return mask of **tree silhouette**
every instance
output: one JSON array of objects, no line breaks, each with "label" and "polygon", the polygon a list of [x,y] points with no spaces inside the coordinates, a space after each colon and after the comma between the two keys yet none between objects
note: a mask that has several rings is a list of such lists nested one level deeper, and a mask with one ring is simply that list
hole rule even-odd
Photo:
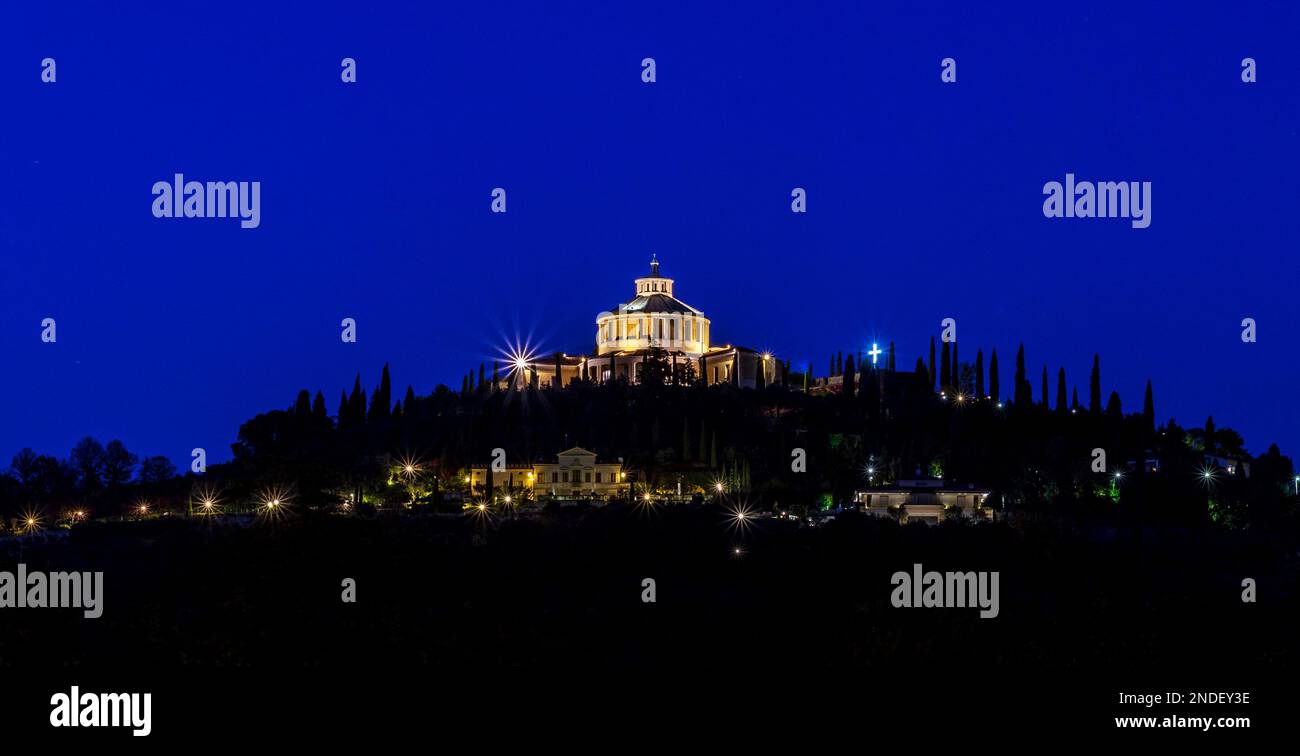
[{"label": "tree silhouette", "polygon": [[309,417],[311,413],[311,397],[310,392],[306,389],[301,389],[297,396],[294,407],[294,413],[299,417]]},{"label": "tree silhouette", "polygon": [[1151,380],[1149,378],[1145,386],[1143,413],[1143,429],[1149,435],[1154,434],[1155,426],[1155,417],[1152,386]]},{"label": "tree silhouette", "polygon": [[1101,401],[1101,387],[1100,376],[1099,355],[1094,353],[1094,359],[1090,377],[1090,399],[1089,410],[1092,415],[1098,415],[1102,412]]},{"label": "tree silhouette", "polygon": [[956,383],[953,379],[953,367],[951,359],[951,344],[947,341],[943,341],[941,345],[940,354],[940,376],[939,381],[941,390],[948,390]]},{"label": "tree silhouette", "polygon": [[928,369],[929,382],[932,389],[936,387],[937,376],[935,362],[935,343],[933,335],[930,338]]},{"label": "tree silhouette", "polygon": [[998,359],[996,349],[993,349],[991,353],[989,371],[989,396],[996,402],[1001,402],[1002,398],[1000,394],[1000,381]]},{"label": "tree silhouette", "polygon": [[1015,384],[1014,401],[1018,406],[1027,407],[1032,404],[1032,392],[1031,385],[1027,379],[1025,368],[1024,348],[1022,343],[1018,349],[1016,360],[1016,366],[1014,378]]}]

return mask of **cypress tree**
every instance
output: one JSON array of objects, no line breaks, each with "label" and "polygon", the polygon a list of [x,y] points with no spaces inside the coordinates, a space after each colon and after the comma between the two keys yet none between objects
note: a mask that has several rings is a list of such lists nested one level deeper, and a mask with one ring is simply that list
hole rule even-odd
[{"label": "cypress tree", "polygon": [[952,343],[952,356],[950,366],[950,377],[951,385],[960,392],[964,390],[960,382],[961,378],[960,373],[960,363],[958,353],[958,345],[955,339]]},{"label": "cypress tree", "polygon": [[408,385],[403,402],[403,406],[406,413],[410,414],[413,405],[415,401],[415,397],[413,387],[408,384]]},{"label": "cypress tree", "polygon": [[358,372],[354,380],[354,386],[351,394],[349,397],[349,425],[352,427],[358,427],[364,424],[365,418],[365,400],[364,393],[361,388],[359,374]]},{"label": "cypress tree", "polygon": [[996,349],[993,349],[991,353],[989,372],[989,394],[995,402],[1001,402],[1000,389],[1000,379],[998,361]]},{"label": "cypress tree", "polygon": [[835,355],[833,352],[830,356],[830,363],[829,367],[828,376],[829,377],[836,375],[836,366]]},{"label": "cypress tree", "polygon": [[1080,408],[1077,390],[1077,386],[1072,388],[1072,404],[1071,408],[1076,411]]},{"label": "cypress tree", "polygon": [[759,390],[764,390],[766,387],[766,360],[759,354],[757,361],[757,368],[755,382],[755,388]]},{"label": "cypress tree", "polygon": [[1203,443],[1203,447],[1206,454],[1214,454],[1216,446],[1215,435],[1215,425],[1211,414],[1207,419],[1204,429]]},{"label": "cypress tree", "polygon": [[477,384],[476,389],[483,392],[486,388],[485,371],[485,364],[481,362],[479,366]]},{"label": "cypress tree", "polygon": [[940,390],[948,390],[953,386],[952,375],[951,346],[948,341],[942,341],[940,360]]},{"label": "cypress tree", "polygon": [[803,390],[806,395],[809,391],[812,371],[811,361],[805,369],[803,376]]},{"label": "cypress tree", "polygon": [[837,353],[836,366],[836,375],[843,376],[844,370],[844,363],[843,352],[841,351]]},{"label": "cypress tree", "polygon": [[339,401],[337,417],[338,417],[338,426],[341,431],[351,427],[351,419],[350,415],[349,402],[346,391],[341,391],[340,401]]},{"label": "cypress tree", "polygon": [[318,390],[314,398],[312,409],[313,418],[319,421],[328,420],[328,412],[326,406],[324,397],[322,392]]},{"label": "cypress tree", "polygon": [[890,341],[888,349],[887,364],[887,369],[891,372],[896,372],[895,353],[895,346],[893,341]]},{"label": "cypress tree", "polygon": [[380,391],[382,394],[382,401],[383,413],[387,415],[392,404],[391,378],[388,363],[385,363],[381,375]]},{"label": "cypress tree", "polygon": [[1145,390],[1143,412],[1143,426],[1147,434],[1154,434],[1155,428],[1154,409],[1152,385],[1151,380],[1148,379]]},{"label": "cypress tree", "polygon": [[856,392],[856,380],[854,362],[853,356],[851,354],[846,361],[846,370],[842,386],[842,394],[847,399],[852,399]]},{"label": "cypress tree", "polygon": [[1120,398],[1117,392],[1112,391],[1108,400],[1106,411],[1108,415],[1119,418],[1123,416]]},{"label": "cypress tree", "polygon": [[552,383],[552,387],[557,389],[562,387],[563,383],[562,378],[562,371],[561,354],[557,352],[554,355],[554,375]]},{"label": "cypress tree", "polygon": [[1050,394],[1048,388],[1048,370],[1046,365],[1044,364],[1041,375],[1041,403],[1044,408],[1050,408]]},{"label": "cypress tree", "polygon": [[717,469],[717,435],[715,430],[711,435],[710,443],[709,464],[710,469]]},{"label": "cypress tree", "polygon": [[1026,377],[1023,344],[1020,344],[1018,350],[1016,360],[1016,366],[1014,378],[1014,400],[1017,405],[1026,406],[1032,404],[1032,388]]},{"label": "cypress tree", "polygon": [[975,386],[976,398],[982,398],[986,396],[985,390],[983,356],[982,349],[978,349],[975,365]]},{"label": "cypress tree", "polygon": [[499,385],[499,362],[494,359],[492,374],[492,392],[497,392]]},{"label": "cypress tree", "polygon": [[1101,399],[1101,393],[1099,355],[1094,353],[1094,360],[1090,377],[1090,400],[1089,411],[1094,415],[1098,415],[1102,412]]},{"label": "cypress tree", "polygon": [[928,374],[929,384],[932,390],[935,388],[937,377],[935,362],[935,346],[934,337],[930,336],[930,342],[928,368]]},{"label": "cypress tree", "polygon": [[1067,385],[1064,367],[1058,368],[1057,395],[1056,409],[1059,414],[1065,414],[1067,411]]}]

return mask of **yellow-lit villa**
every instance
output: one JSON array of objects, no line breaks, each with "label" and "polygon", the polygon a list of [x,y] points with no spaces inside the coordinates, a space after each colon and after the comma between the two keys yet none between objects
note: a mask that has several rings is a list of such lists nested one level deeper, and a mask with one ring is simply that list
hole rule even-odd
[{"label": "yellow-lit villa", "polygon": [[715,345],[711,340],[712,322],[703,312],[677,299],[674,294],[674,280],[660,275],[658,260],[652,257],[649,275],[635,279],[635,297],[619,306],[612,312],[604,312],[596,317],[595,355],[556,354],[527,361],[526,370],[515,369],[512,379],[516,381],[533,380],[526,372],[534,372],[539,386],[553,385],[558,370],[561,386],[584,377],[593,382],[605,382],[615,379],[636,383],[640,381],[646,358],[656,353],[664,356],[672,375],[683,375],[686,370],[709,384],[732,383],[741,387],[754,387],[761,369],[766,386],[780,381],[780,366],[773,356],[731,344]]},{"label": "yellow-lit villa", "polygon": [[[555,463],[508,466],[492,473],[492,487],[496,489],[532,491],[537,496],[606,498],[610,496],[625,493],[629,483],[627,474],[621,462],[599,462],[595,453],[579,447],[573,447],[559,454]],[[487,466],[476,466],[470,470],[470,482],[476,491],[487,487]]]}]

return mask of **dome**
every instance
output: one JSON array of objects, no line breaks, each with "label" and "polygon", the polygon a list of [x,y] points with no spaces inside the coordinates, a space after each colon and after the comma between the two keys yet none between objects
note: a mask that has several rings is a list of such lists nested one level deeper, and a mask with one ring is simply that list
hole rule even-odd
[{"label": "dome", "polygon": [[597,354],[605,354],[621,351],[652,348],[697,355],[707,352],[709,341],[709,321],[700,311],[673,296],[674,280],[660,275],[658,258],[652,257],[649,276],[635,279],[635,297],[617,307],[615,311],[600,314],[597,318]]}]

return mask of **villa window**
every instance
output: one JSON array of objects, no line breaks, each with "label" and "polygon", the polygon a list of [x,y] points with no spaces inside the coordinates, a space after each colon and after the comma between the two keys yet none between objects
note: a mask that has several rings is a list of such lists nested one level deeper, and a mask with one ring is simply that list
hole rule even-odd
[{"label": "villa window", "polygon": [[600,483],[601,481],[601,473],[596,471],[595,476],[595,482]]},{"label": "villa window", "polygon": [[676,321],[674,320],[669,322],[669,336],[670,340],[676,340]]},{"label": "villa window", "polygon": [[592,476],[591,472],[586,472],[585,475],[585,482],[589,483],[592,482]]},{"label": "villa window", "polygon": [[558,476],[559,478],[558,472],[552,472],[551,480],[552,484],[558,482]]}]

